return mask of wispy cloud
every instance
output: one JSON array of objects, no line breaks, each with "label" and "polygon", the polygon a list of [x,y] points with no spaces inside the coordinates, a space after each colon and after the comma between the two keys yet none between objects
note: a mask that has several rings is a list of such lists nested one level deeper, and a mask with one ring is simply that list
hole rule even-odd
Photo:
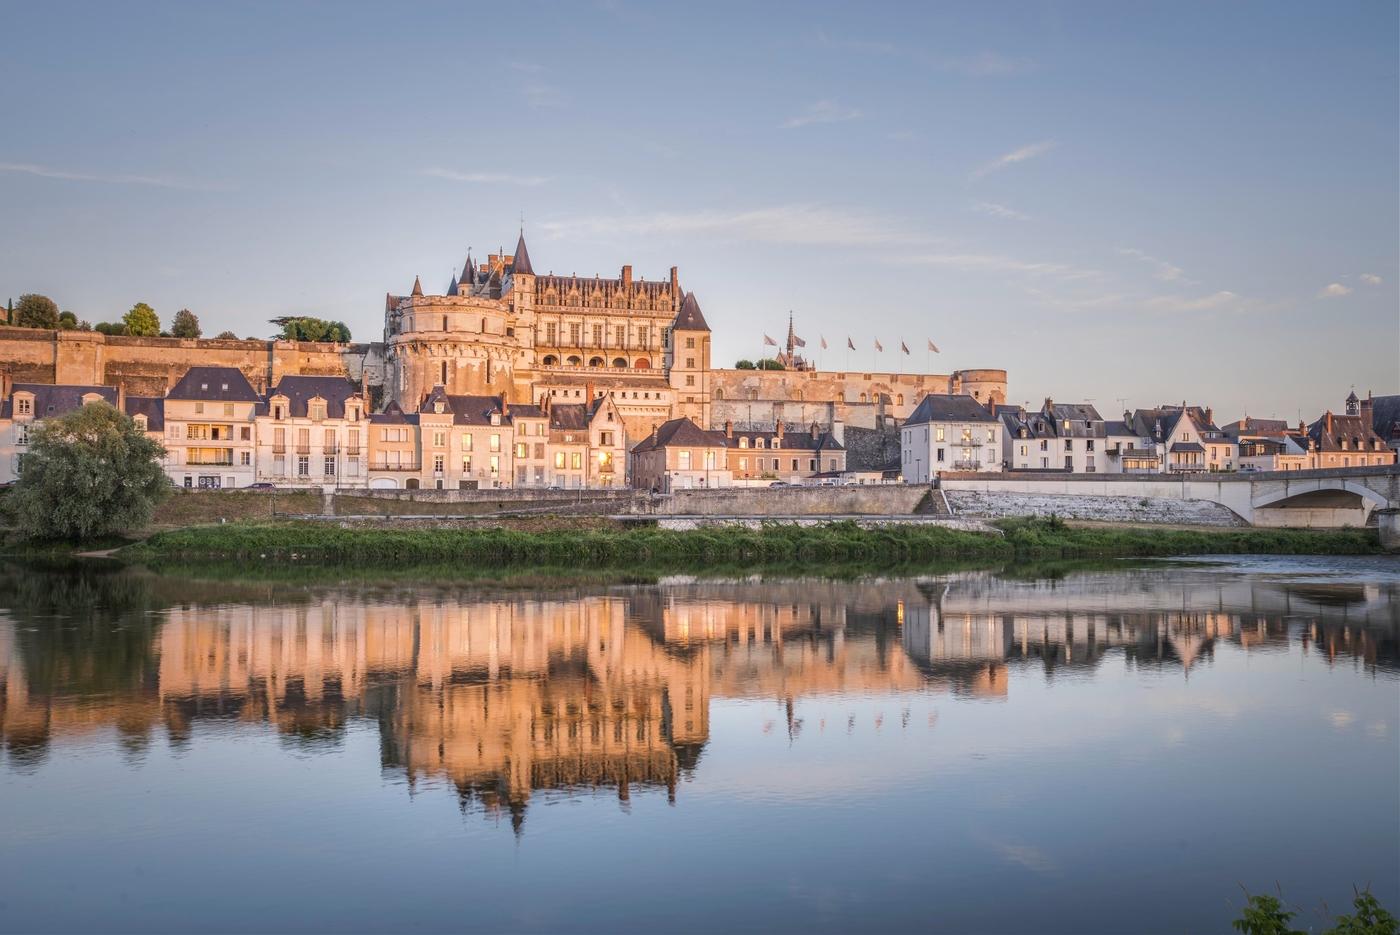
[{"label": "wispy cloud", "polygon": [[778,125],[782,129],[792,129],[817,124],[833,123],[857,119],[863,115],[860,110],[839,104],[834,100],[829,99],[816,102],[810,106],[801,114],[790,117]]},{"label": "wispy cloud", "polygon": [[176,177],[161,175],[124,174],[80,172],[36,164],[0,162],[0,172],[20,173],[49,179],[117,184],[128,184],[196,191],[213,191],[224,190],[224,186]]},{"label": "wispy cloud", "polygon": [[1226,289],[1203,296],[1167,295],[1157,296],[1147,299],[1143,304],[1147,307],[1156,311],[1175,312],[1215,311],[1242,306],[1242,297]]},{"label": "wispy cloud", "polygon": [[1102,277],[1102,271],[1083,268],[1069,264],[1046,261],[1029,261],[998,254],[952,253],[923,253],[894,258],[894,262],[905,265],[940,267],[966,272],[1013,273],[1052,277],[1067,280],[1093,279]]},{"label": "wispy cloud", "polygon": [[1036,157],[1048,152],[1056,146],[1055,141],[1048,140],[1030,144],[1005,154],[975,170],[972,174],[972,178],[979,178],[1004,168]]},{"label": "wispy cloud", "polygon": [[878,217],[813,204],[792,204],[745,210],[716,210],[588,217],[547,221],[540,225],[546,236],[580,238],[613,237],[702,236],[729,238],[770,243],[813,245],[879,245],[929,241],[898,224]]},{"label": "wispy cloud", "polygon": [[1180,279],[1183,273],[1182,269],[1166,261],[1151,255],[1137,248],[1119,248],[1118,253],[1125,256],[1133,257],[1154,267],[1154,277],[1163,281],[1175,281]]},{"label": "wispy cloud", "polygon": [[1333,282],[1321,289],[1317,294],[1317,298],[1327,298],[1342,297],[1350,294],[1353,290],[1352,288],[1337,282]]},{"label": "wispy cloud", "polygon": [[1381,285],[1383,281],[1382,277],[1369,273],[1362,273],[1359,278],[1365,284],[1374,286]]},{"label": "wispy cloud", "polygon": [[973,205],[973,210],[998,218],[1023,221],[1030,219],[1029,215],[1006,206],[1000,204],[988,202],[978,202]]},{"label": "wispy cloud", "polygon": [[421,170],[421,175],[466,183],[498,184],[528,186],[539,186],[549,181],[548,177],[518,175],[502,173],[476,172],[463,172],[437,167]]}]

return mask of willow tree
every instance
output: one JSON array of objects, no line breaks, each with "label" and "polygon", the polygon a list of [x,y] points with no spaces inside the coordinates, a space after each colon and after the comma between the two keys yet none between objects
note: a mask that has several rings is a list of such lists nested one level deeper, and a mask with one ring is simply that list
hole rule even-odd
[{"label": "willow tree", "polygon": [[165,449],[140,431],[131,418],[106,403],[94,402],[60,417],[47,420],[33,434],[7,507],[19,531],[33,539],[85,540],[140,528],[149,522],[155,506],[169,493],[170,486],[159,460]]}]

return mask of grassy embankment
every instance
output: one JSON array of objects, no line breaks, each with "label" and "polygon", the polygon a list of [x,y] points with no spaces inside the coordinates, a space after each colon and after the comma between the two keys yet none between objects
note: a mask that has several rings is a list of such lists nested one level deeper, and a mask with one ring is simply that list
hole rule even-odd
[{"label": "grassy embankment", "polygon": [[334,565],[398,566],[435,563],[466,564],[494,568],[525,565],[564,568],[686,567],[860,564],[897,565],[930,560],[999,561],[1054,558],[1137,557],[1201,554],[1372,554],[1380,550],[1376,533],[1370,530],[1307,531],[1247,528],[1212,531],[1071,527],[1054,520],[1005,520],[997,524],[1006,534],[999,536],[928,526],[862,528],[850,522],[808,527],[774,525],[755,530],[736,527],[710,527],[687,531],[666,531],[648,527],[613,530],[524,531],[505,529],[450,529],[347,528],[316,523],[248,524],[186,528],[160,532],[117,553],[126,560],[150,563],[187,562],[298,563]]}]

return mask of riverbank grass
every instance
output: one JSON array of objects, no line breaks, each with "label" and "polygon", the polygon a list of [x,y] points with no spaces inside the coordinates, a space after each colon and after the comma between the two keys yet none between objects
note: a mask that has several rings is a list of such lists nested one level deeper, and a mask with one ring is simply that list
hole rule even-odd
[{"label": "riverbank grass", "polygon": [[126,561],[152,563],[161,561],[399,565],[427,563],[462,563],[488,567],[527,565],[582,568],[670,565],[675,567],[855,563],[904,564],[927,560],[1002,560],[1032,558],[1141,557],[1198,554],[1367,554],[1380,552],[1377,534],[1370,530],[1231,529],[1211,531],[1071,527],[1052,519],[998,521],[1001,536],[929,525],[864,528],[848,522],[809,526],[773,524],[754,529],[726,525],[677,532],[646,527],[606,530],[524,531],[495,528],[443,528],[409,529],[347,527],[301,522],[274,524],[242,523],[164,531],[117,552]]}]

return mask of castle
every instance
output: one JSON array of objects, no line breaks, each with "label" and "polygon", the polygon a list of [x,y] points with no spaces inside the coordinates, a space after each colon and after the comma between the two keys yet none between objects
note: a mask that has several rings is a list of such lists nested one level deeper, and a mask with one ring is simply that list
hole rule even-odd
[{"label": "castle", "polygon": [[637,440],[668,419],[687,417],[703,427],[771,428],[777,423],[839,431],[844,426],[873,428],[897,425],[928,394],[967,394],[987,404],[1006,399],[1006,372],[999,369],[958,370],[948,374],[823,371],[814,369],[744,370],[713,366],[711,331],[696,294],[682,289],[676,266],[661,280],[637,277],[627,265],[616,279],[536,272],[522,233],[513,253],[490,254],[483,262],[470,258],[439,295],[428,294],[417,279],[408,295],[385,295],[383,341],[354,344],[124,337],[0,327],[0,362],[13,382],[117,386],[125,395],[162,396],[192,367],[237,367],[258,393],[266,393],[285,376],[342,376],[362,386],[376,411],[392,403],[405,412],[416,412],[437,386],[450,395],[497,396],[513,404],[580,403],[610,395],[631,440]]}]

